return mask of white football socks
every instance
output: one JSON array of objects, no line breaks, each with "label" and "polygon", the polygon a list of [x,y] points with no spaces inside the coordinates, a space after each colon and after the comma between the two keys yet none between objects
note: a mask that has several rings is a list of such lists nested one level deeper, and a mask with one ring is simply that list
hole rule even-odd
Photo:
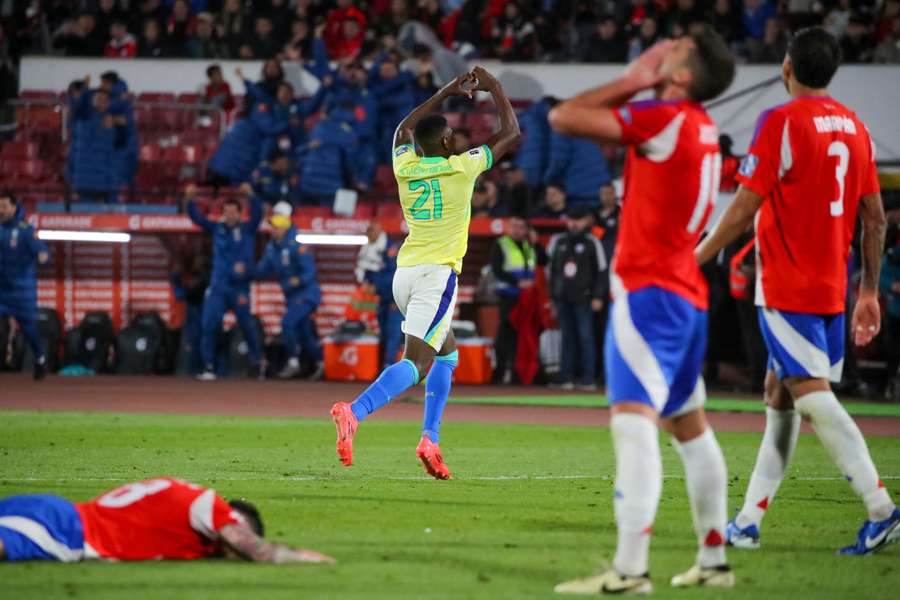
[{"label": "white football socks", "polygon": [[673,439],[673,444],[678,451],[684,464],[688,494],[692,511],[694,527],[698,537],[699,550],[697,556],[697,562],[702,567],[708,568],[726,564],[724,534],[727,518],[727,470],[723,454],[711,428],[708,428],[699,436],[682,444]]},{"label": "white football socks", "polygon": [[852,488],[863,500],[871,521],[881,521],[891,516],[895,506],[879,478],[864,439],[858,427],[831,391],[820,391],[807,394],[795,401],[795,405],[798,411],[809,419],[819,438],[841,471],[850,482]]},{"label": "white football socks", "polygon": [[616,471],[614,507],[618,533],[618,541],[613,566],[622,575],[639,576],[647,574],[651,529],[656,515],[662,487],[662,468],[657,425],[644,415],[621,413],[612,415],[611,428],[616,458]]},{"label": "white football socks", "polygon": [[756,461],[745,496],[744,505],[735,520],[738,527],[742,528],[752,525],[759,526],[768,507],[771,503],[783,479],[784,474],[796,447],[801,420],[799,415],[793,410],[778,410],[768,407],[766,411],[766,423],[765,430]]}]

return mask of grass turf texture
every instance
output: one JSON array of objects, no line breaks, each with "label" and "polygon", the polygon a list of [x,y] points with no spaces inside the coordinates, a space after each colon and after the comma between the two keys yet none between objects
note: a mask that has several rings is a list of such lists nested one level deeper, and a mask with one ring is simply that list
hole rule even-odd
[{"label": "grass turf texture", "polygon": [[[427,479],[414,457],[418,425],[372,420],[362,425],[356,444],[356,466],[346,470],[336,462],[332,423],[316,420],[108,414],[7,412],[2,414],[0,496],[30,492],[55,493],[80,501],[123,483],[166,473],[213,487],[226,497],[244,497],[259,504],[271,537],[333,554],[340,562],[335,566],[274,566],[212,561],[60,564],[38,562],[0,565],[0,598],[243,598],[551,598],[554,583],[598,570],[613,555],[615,534],[611,507],[614,463],[609,433],[606,429],[455,424],[444,425],[444,452],[457,479],[446,483]],[[852,541],[865,515],[860,504],[813,436],[802,436],[793,467],[765,523],[762,552],[729,552],[739,583],[728,599],[793,598],[812,593],[817,598],[895,598],[900,581],[900,545],[868,558],[838,557],[833,550]],[[650,557],[657,598],[726,598],[715,590],[671,590],[667,578],[692,564],[695,545],[680,463],[670,444],[663,444],[666,479]],[[730,506],[738,505],[756,454],[759,434],[719,434],[731,472]],[[883,475],[900,475],[900,439],[874,437],[868,441]],[[885,479],[896,498],[900,479]]]},{"label": "grass turf texture", "polygon": [[[563,394],[557,395],[514,396],[454,397],[449,402],[453,404],[527,406],[581,407],[592,408],[608,406],[607,396],[600,394]],[[765,407],[761,396],[755,399],[719,398],[711,397],[706,400],[705,410],[715,412],[764,413]],[[900,417],[900,404],[883,404],[867,402],[841,402],[852,416]],[[403,400],[422,404],[422,398],[410,396]]]}]

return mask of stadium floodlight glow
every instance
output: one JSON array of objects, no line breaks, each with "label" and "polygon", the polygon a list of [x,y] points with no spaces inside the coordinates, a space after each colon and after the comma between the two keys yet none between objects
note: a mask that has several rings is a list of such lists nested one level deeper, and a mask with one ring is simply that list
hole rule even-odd
[{"label": "stadium floodlight glow", "polygon": [[53,241],[105,242],[110,243],[128,243],[131,239],[131,234],[122,232],[78,231],[80,230],[38,230],[38,238],[42,240]]},{"label": "stadium floodlight glow", "polygon": [[326,234],[298,233],[295,239],[300,243],[310,245],[335,245],[358,246],[364,245],[368,243],[368,237],[365,235],[341,234]]}]

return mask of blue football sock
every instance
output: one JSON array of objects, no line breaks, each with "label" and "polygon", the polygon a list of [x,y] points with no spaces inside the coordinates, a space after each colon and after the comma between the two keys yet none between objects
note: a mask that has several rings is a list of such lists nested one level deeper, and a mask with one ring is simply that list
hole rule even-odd
[{"label": "blue football sock", "polygon": [[357,419],[361,421],[367,416],[378,410],[404,391],[418,383],[419,379],[418,369],[413,362],[407,359],[403,359],[399,362],[387,367],[375,381],[356,399],[351,408]]},{"label": "blue football sock", "polygon": [[434,444],[439,443],[439,432],[442,417],[451,386],[452,375],[458,361],[458,350],[446,356],[437,356],[425,381],[425,406],[423,422],[423,435],[427,435]]}]

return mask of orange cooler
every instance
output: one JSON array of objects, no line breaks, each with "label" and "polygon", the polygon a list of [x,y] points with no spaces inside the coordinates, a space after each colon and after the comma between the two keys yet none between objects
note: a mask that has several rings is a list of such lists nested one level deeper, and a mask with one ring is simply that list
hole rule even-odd
[{"label": "orange cooler", "polygon": [[329,337],[324,340],[324,354],[325,376],[327,380],[336,381],[372,381],[379,375],[379,345],[378,338],[374,336],[363,336],[344,343],[338,343]]},{"label": "orange cooler", "polygon": [[453,382],[467,384],[489,384],[492,378],[493,366],[492,354],[494,341],[489,338],[469,338],[456,341],[459,354],[459,359],[457,367],[454,371]]}]

